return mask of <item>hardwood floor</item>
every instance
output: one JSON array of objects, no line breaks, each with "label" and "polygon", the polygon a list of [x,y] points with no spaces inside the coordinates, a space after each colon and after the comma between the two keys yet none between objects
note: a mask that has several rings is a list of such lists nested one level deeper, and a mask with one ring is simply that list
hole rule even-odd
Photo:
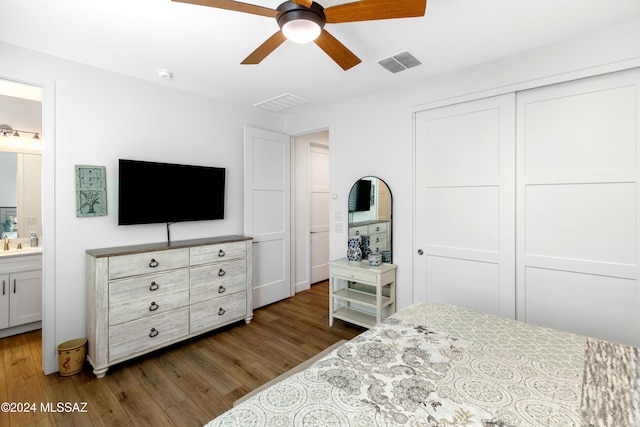
[{"label": "hardwood floor", "polygon": [[363,331],[360,327],[335,319],[333,328],[328,326],[328,282],[322,282],[289,299],[255,310],[253,321],[248,325],[242,322],[137,359],[110,368],[105,378],[97,380],[88,364],[82,372],[73,376],[43,375],[41,367],[41,331],[0,339],[0,402],[14,403],[14,410],[27,408],[29,412],[0,412],[0,426],[201,426],[229,408],[235,400],[318,353],[341,339],[351,339]]}]

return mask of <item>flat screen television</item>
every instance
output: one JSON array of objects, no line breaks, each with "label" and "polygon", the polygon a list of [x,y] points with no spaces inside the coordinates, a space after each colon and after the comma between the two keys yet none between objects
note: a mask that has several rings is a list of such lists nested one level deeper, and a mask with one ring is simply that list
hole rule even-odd
[{"label": "flat screen television", "polygon": [[119,159],[118,225],[124,225],[159,223],[170,223],[187,221],[216,220],[224,218],[225,200],[225,184],[226,172],[225,168]]},{"label": "flat screen television", "polygon": [[348,206],[349,212],[356,212],[369,211],[371,204],[371,194],[372,182],[369,180],[361,179],[354,184],[349,194]]}]

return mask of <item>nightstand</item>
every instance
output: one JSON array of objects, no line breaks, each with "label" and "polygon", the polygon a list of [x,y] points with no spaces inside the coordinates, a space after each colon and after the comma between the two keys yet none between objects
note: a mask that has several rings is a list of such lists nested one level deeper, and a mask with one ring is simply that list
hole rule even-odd
[{"label": "nightstand", "polygon": [[334,317],[363,327],[370,328],[395,312],[396,308],[396,264],[383,263],[379,266],[373,267],[366,261],[355,262],[344,259],[339,259],[330,262],[329,317],[329,325],[332,326]]}]

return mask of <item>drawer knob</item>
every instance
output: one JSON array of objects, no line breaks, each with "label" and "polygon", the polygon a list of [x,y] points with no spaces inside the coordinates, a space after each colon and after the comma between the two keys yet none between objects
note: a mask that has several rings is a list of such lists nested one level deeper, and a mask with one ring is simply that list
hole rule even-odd
[{"label": "drawer knob", "polygon": [[218,293],[223,293],[227,290],[223,287],[225,286],[220,285],[218,289]]},{"label": "drawer knob", "polygon": [[378,225],[376,228],[376,231],[380,231],[380,227]]},{"label": "drawer knob", "polygon": [[219,269],[218,276],[222,277],[223,276],[227,273],[222,269]]},{"label": "drawer knob", "polygon": [[159,264],[155,259],[151,259],[150,264],[149,262],[149,267],[152,268],[156,268]]},{"label": "drawer knob", "polygon": [[150,291],[154,291],[158,289],[159,289],[159,285],[155,282],[152,282],[150,285],[149,289]]},{"label": "drawer knob", "polygon": [[150,331],[149,336],[150,337],[152,338],[157,336],[159,333],[159,331],[154,328],[153,327]]},{"label": "drawer knob", "polygon": [[359,235],[360,233],[361,232],[357,231],[356,230],[355,235]]},{"label": "drawer knob", "polygon": [[226,255],[224,251],[221,248],[218,253],[219,258],[220,257],[224,257]]},{"label": "drawer knob", "polygon": [[159,305],[154,302],[152,302],[149,307],[149,311],[156,311],[159,307]]},{"label": "drawer knob", "polygon": [[226,311],[222,308],[219,308],[218,315],[220,315],[220,316],[225,314]]}]

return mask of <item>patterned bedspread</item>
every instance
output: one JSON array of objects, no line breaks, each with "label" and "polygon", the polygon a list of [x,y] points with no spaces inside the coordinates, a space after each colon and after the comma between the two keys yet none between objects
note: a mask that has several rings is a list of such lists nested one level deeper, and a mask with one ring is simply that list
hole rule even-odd
[{"label": "patterned bedspread", "polygon": [[502,426],[632,426],[639,421],[638,350],[451,306],[432,304],[414,304],[335,350],[306,370],[290,377],[256,395],[210,422],[207,426]]}]

